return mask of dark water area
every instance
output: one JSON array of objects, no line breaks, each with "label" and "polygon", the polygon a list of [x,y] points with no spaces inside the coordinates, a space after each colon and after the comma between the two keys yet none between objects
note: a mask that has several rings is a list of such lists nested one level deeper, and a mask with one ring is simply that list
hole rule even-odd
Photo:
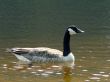
[{"label": "dark water area", "polygon": [[[0,81],[3,82],[36,82],[40,81],[43,82],[110,82],[110,4],[109,6],[110,2],[109,0],[56,0],[45,0],[47,1],[41,0],[13,0],[15,1],[9,0],[0,0]],[[74,54],[76,59],[74,68],[67,68],[57,65],[47,66],[43,66],[43,67],[36,64],[31,68],[26,67],[21,70],[21,67],[20,70],[16,66],[17,59],[11,54],[6,52],[6,48],[17,47],[37,47],[42,46],[54,48],[61,50],[63,49],[62,46],[64,32],[66,27],[73,24],[85,31],[86,32],[82,34],[74,35],[71,39],[71,49]]]}]

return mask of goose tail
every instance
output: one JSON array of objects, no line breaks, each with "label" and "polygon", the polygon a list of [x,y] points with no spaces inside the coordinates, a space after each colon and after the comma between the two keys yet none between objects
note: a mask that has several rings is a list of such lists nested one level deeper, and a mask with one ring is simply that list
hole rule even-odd
[{"label": "goose tail", "polygon": [[7,52],[13,53],[18,55],[25,54],[26,54],[30,51],[20,48],[7,48],[7,50],[6,48]]}]

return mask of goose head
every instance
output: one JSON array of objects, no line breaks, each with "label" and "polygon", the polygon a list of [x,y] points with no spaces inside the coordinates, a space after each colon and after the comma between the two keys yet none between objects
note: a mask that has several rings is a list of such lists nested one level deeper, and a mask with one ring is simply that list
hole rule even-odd
[{"label": "goose head", "polygon": [[68,27],[67,30],[69,33],[71,35],[79,33],[83,33],[84,31],[78,28],[74,25],[72,25]]}]

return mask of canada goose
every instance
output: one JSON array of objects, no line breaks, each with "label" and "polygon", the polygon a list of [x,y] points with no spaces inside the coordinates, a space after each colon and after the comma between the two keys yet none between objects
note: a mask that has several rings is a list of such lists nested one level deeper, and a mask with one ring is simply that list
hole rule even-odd
[{"label": "canada goose", "polygon": [[81,30],[74,25],[72,25],[68,27],[65,32],[63,44],[63,52],[59,50],[46,47],[29,48],[12,48],[7,50],[10,51],[12,53],[21,61],[27,62],[27,64],[29,64],[33,62],[41,62],[45,63],[48,62],[52,63],[51,62],[55,63],[56,61],[57,63],[60,62],[64,63],[62,62],[69,63],[74,63],[75,59],[73,54],[72,53],[70,49],[70,35],[71,35],[84,32],[84,31]]}]

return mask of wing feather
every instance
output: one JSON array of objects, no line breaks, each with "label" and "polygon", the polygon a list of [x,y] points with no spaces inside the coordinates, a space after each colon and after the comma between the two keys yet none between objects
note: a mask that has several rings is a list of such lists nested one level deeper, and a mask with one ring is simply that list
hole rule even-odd
[{"label": "wing feather", "polygon": [[37,48],[12,48],[11,51],[12,53],[20,55],[24,55],[28,54],[28,55],[32,56],[45,57],[51,58],[55,57],[53,58],[60,56],[64,55],[63,54],[60,50],[48,48],[46,47],[39,47]]}]

